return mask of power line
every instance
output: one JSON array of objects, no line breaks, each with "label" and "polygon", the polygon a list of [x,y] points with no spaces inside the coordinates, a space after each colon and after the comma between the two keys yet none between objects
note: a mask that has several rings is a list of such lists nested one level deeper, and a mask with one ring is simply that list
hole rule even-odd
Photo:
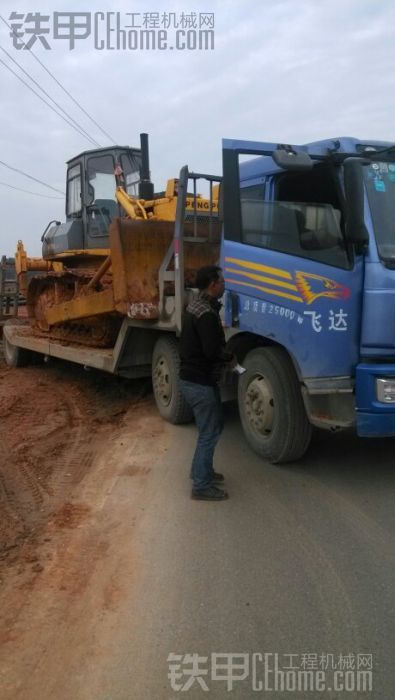
[{"label": "power line", "polygon": [[25,42],[19,37],[14,29],[7,22],[1,14],[0,18],[7,27],[11,30],[13,35],[21,42],[24,48],[27,48],[35,59],[65,93],[76,105],[95,125],[113,144],[117,144],[116,143],[115,139],[104,130],[100,125],[71,94],[62,84],[55,76],[36,55],[31,48],[27,46]]},{"label": "power line", "polygon": [[70,126],[81,135],[88,139],[93,145],[98,145],[91,137],[87,136],[77,127],[66,117],[59,112],[38,93],[20,76],[8,65],[0,57],[0,63],[6,68],[44,103],[53,111],[59,116]]},{"label": "power line", "polygon": [[1,45],[0,50],[4,52],[7,56],[41,91],[63,112],[85,135],[88,139],[93,140],[98,147],[101,147],[101,144],[92,137],[89,134],[61,105],[55,100],[51,96],[16,60],[12,57],[10,53],[5,50]]},{"label": "power line", "polygon": [[7,168],[12,170],[18,173],[23,175],[29,179],[30,179],[50,189],[63,195],[64,197],[65,193],[56,188],[49,184],[34,177],[15,167],[8,164],[1,160],[0,159],[0,164]]},{"label": "power line", "polygon": [[48,195],[37,193],[14,186],[4,182],[0,181],[0,185],[3,186],[22,192],[44,198],[49,199],[63,200],[63,198],[50,195]]}]

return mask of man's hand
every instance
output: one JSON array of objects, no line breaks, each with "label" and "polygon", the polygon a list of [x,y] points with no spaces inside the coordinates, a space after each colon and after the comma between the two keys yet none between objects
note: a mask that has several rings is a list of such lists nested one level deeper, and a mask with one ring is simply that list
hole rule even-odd
[{"label": "man's hand", "polygon": [[237,357],[234,355],[233,355],[231,360],[226,363],[226,368],[232,370],[235,368],[238,363]]}]

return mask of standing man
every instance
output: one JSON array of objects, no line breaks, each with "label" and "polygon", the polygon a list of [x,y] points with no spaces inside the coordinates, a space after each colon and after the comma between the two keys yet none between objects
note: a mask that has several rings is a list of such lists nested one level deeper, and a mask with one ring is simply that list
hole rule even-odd
[{"label": "standing man", "polygon": [[194,415],[199,434],[192,463],[191,474],[193,480],[192,499],[220,501],[227,499],[229,494],[217,485],[225,480],[223,475],[215,472],[213,466],[214,450],[223,429],[222,408],[218,384],[222,369],[226,366],[233,367],[236,363],[232,354],[225,352],[225,338],[219,314],[221,306],[219,299],[224,294],[224,278],[220,267],[212,265],[201,268],[197,273],[196,285],[200,292],[198,298],[188,305],[184,317],[180,343],[181,366],[180,370],[181,390]]}]

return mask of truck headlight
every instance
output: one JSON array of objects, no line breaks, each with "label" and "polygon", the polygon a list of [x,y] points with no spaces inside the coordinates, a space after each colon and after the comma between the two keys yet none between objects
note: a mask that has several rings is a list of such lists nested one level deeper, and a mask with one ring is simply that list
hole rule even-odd
[{"label": "truck headlight", "polygon": [[395,379],[376,379],[376,392],[378,401],[384,403],[395,403]]}]

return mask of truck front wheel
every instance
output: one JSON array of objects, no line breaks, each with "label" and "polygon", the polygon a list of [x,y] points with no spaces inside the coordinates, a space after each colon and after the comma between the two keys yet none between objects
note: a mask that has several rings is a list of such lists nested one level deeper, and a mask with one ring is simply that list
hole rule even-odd
[{"label": "truck front wheel", "polygon": [[152,368],[152,381],[155,400],[159,412],[164,419],[174,424],[188,423],[192,420],[193,416],[192,412],[181,393],[179,375],[179,367],[180,363],[178,347],[178,341],[172,336],[167,337],[160,337],[156,343],[153,353]]},{"label": "truck front wheel", "polygon": [[310,443],[312,429],[307,417],[297,377],[291,362],[285,351],[276,347],[256,348],[248,353],[243,364],[247,371],[239,377],[238,400],[241,422],[247,441],[256,452],[270,462],[275,464],[294,461],[303,456]]}]

